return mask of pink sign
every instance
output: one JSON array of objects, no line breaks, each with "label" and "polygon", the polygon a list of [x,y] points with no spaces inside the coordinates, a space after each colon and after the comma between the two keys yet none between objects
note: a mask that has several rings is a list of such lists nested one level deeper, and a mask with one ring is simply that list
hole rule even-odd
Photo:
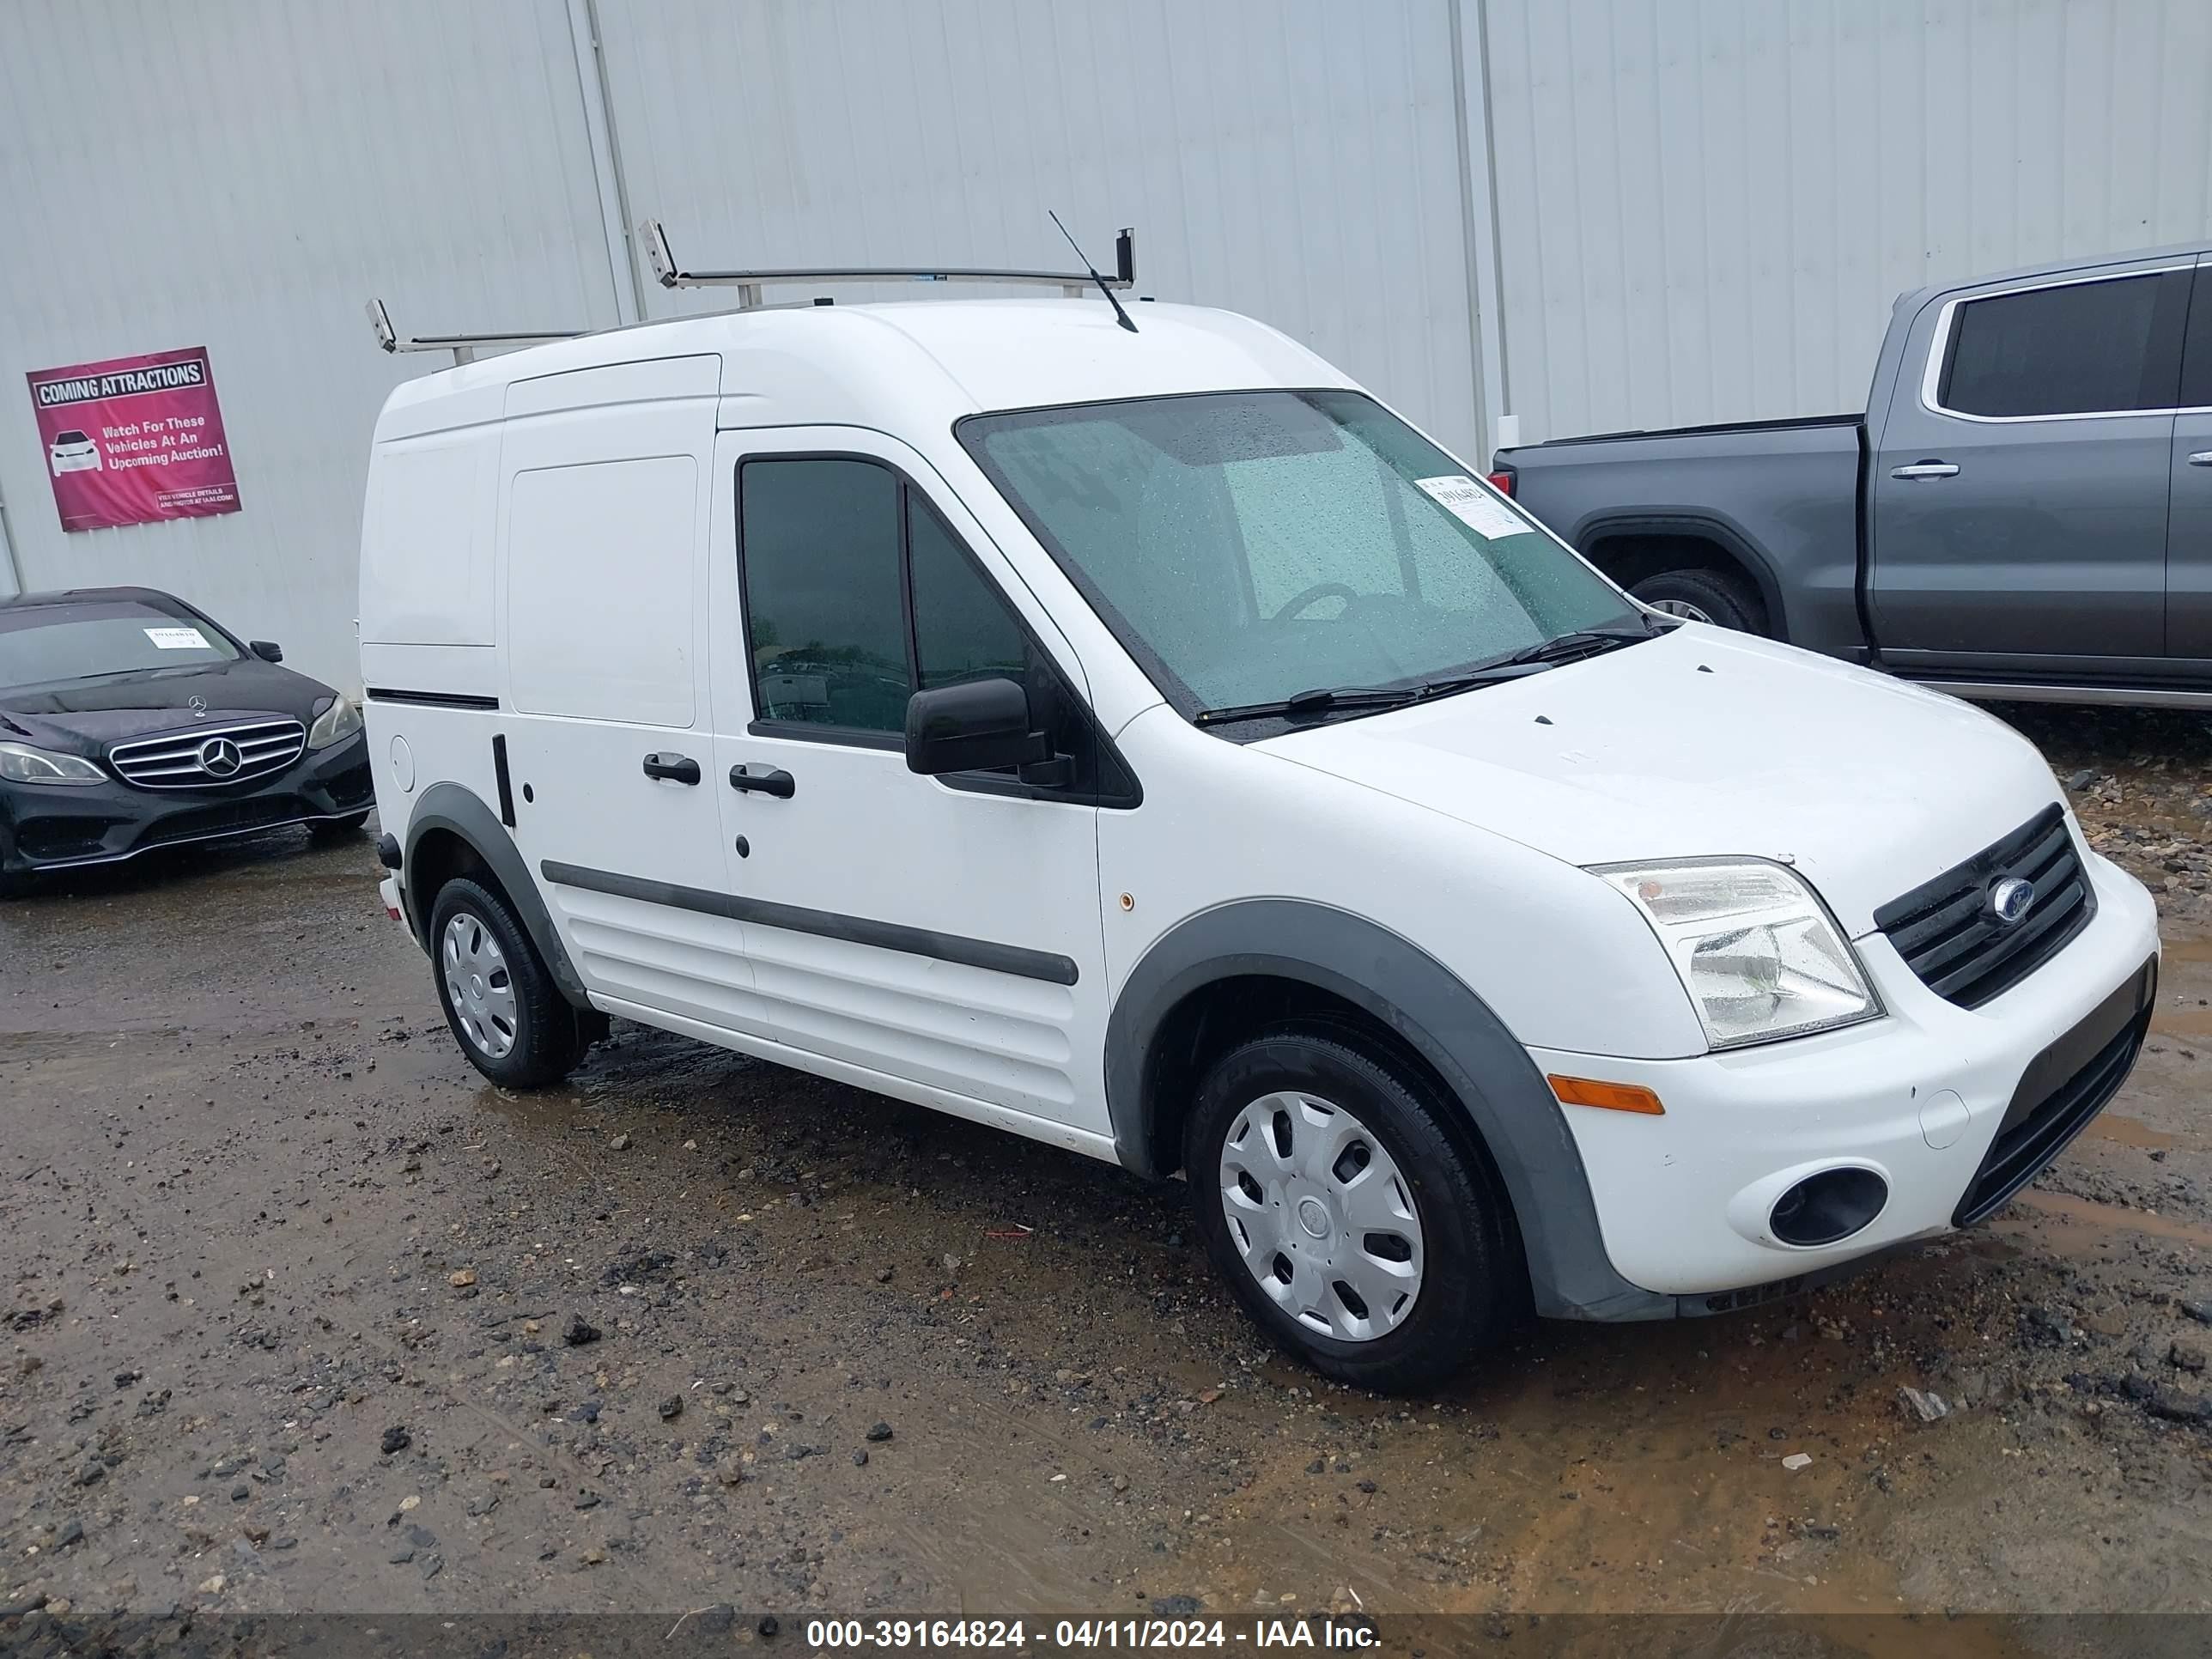
[{"label": "pink sign", "polygon": [[205,348],[192,348],[36,372],[28,374],[40,444],[63,528],[67,532],[237,512],[241,506]]}]

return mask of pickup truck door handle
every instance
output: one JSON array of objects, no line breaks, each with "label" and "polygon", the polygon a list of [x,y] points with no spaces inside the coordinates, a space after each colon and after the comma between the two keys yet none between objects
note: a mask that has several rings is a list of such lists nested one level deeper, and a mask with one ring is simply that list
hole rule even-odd
[{"label": "pickup truck door handle", "polygon": [[2212,451],[2191,453],[2187,457],[2187,464],[2192,466],[2203,467],[2212,466]]},{"label": "pickup truck door handle", "polygon": [[1890,477],[1898,480],[1913,480],[1950,477],[1957,475],[1960,470],[1958,465],[1933,460],[1927,460],[1894,468]]},{"label": "pickup truck door handle", "polygon": [[696,787],[701,781],[702,772],[697,761],[678,754],[654,752],[644,757],[642,766],[644,775],[649,778],[671,781]]},{"label": "pickup truck door handle", "polygon": [[742,764],[732,767],[729,775],[729,783],[732,788],[744,792],[761,793],[780,799],[790,799],[795,794],[795,778],[788,771],[779,769],[754,773]]}]

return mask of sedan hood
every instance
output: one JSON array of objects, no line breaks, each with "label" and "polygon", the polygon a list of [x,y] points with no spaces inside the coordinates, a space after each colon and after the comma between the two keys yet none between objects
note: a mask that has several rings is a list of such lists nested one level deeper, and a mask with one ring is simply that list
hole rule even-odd
[{"label": "sedan hood", "polygon": [[2047,763],[2027,740],[1969,705],[1863,669],[1742,635],[1692,624],[1608,654],[1412,708],[1293,733],[1256,745],[1264,751],[1442,812],[1577,866],[1741,854],[1790,863],[1812,883],[1853,938],[1874,930],[1873,911],[2015,829],[2058,795]]},{"label": "sedan hood", "polygon": [[[317,706],[334,695],[330,688],[302,675],[251,656],[232,662],[106,677],[0,691],[0,737],[12,736],[59,751],[95,756],[114,742],[202,725],[209,726],[283,715],[312,723]],[[204,715],[191,706],[195,696],[204,707]]]}]

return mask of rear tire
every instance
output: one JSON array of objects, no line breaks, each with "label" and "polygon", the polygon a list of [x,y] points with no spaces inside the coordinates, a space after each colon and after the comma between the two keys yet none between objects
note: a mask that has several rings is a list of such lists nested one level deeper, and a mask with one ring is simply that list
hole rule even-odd
[{"label": "rear tire", "polygon": [[1424,1085],[1326,1031],[1294,1026],[1267,1033],[1224,1054],[1206,1073],[1186,1125],[1184,1162],[1199,1231],[1214,1265],[1247,1313],[1279,1346],[1325,1375],[1364,1388],[1390,1393],[1426,1390],[1467,1367],[1515,1322],[1525,1299],[1525,1276],[1509,1204],[1486,1159],[1448,1120],[1456,1109]]},{"label": "rear tire", "polygon": [[455,1038],[467,1059],[489,1079],[505,1087],[526,1090],[558,1083],[574,1068],[586,1047],[577,1012],[562,996],[504,894],[471,879],[456,877],[439,890],[433,908],[429,937],[438,996]]},{"label": "rear tire", "polygon": [[1704,568],[1686,568],[1659,572],[1636,582],[1628,591],[1639,601],[1668,614],[1755,635],[1766,633],[1763,607],[1749,582],[1729,574]]}]

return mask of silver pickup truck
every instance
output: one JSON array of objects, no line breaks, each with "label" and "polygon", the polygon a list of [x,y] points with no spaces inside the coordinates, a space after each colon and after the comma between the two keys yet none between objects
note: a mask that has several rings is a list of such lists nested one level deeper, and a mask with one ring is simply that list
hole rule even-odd
[{"label": "silver pickup truck", "polygon": [[1664,611],[1757,632],[1975,696],[2212,707],[2212,247],[2190,246],[2094,262],[2050,266],[1908,294],[1896,302],[1863,414],[1570,438],[1498,451],[1492,479],[1637,596]]}]

